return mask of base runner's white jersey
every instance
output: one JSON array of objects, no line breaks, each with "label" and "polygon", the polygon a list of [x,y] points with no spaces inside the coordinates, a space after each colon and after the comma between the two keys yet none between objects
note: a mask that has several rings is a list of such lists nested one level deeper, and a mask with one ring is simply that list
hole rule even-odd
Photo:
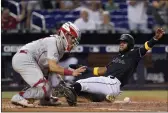
[{"label": "base runner's white jersey", "polygon": [[32,54],[33,57],[37,62],[40,67],[41,68],[43,69],[48,68],[48,61],[46,60],[50,59],[54,60],[58,62],[59,62],[59,61],[62,57],[65,51],[64,46],[65,45],[62,39],[62,38],[57,35],[50,35],[52,36],[48,37],[34,41],[27,44],[20,49],[21,50],[26,50],[31,54]]}]

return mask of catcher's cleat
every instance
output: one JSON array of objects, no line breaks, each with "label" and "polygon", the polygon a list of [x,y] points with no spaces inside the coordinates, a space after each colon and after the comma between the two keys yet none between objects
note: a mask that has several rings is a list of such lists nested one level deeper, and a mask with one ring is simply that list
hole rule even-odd
[{"label": "catcher's cleat", "polygon": [[39,105],[44,106],[57,106],[62,104],[62,102],[57,98],[59,97],[55,97],[51,96],[50,98],[46,99],[47,98],[40,99],[40,101]]},{"label": "catcher's cleat", "polygon": [[115,97],[111,95],[106,95],[106,101],[108,102],[112,102],[112,104],[115,100]]},{"label": "catcher's cleat", "polygon": [[15,105],[18,105],[24,107],[35,107],[33,103],[28,100],[27,100],[18,94],[17,94],[13,96],[11,100],[11,103]]}]

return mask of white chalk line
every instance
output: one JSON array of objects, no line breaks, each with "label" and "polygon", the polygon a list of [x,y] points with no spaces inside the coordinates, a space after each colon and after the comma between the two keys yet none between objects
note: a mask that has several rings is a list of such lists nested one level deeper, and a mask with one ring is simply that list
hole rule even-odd
[{"label": "white chalk line", "polygon": [[145,112],[150,112],[152,110],[136,110],[124,109],[111,108],[93,108],[96,109],[102,110],[115,111],[129,111],[136,112],[134,111]]},{"label": "white chalk line", "polygon": [[[146,101],[143,102],[139,101],[132,101],[127,103],[136,104],[149,104],[153,103],[152,104],[162,103],[165,104],[163,103],[167,104],[167,102],[160,102],[148,101],[144,102]],[[115,103],[113,104],[117,103],[122,104],[127,102],[121,101],[116,101],[112,103]]]}]

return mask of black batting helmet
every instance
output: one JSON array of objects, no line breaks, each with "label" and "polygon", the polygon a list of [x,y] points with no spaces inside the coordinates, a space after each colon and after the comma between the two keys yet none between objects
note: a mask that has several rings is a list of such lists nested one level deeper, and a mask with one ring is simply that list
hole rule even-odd
[{"label": "black batting helmet", "polygon": [[129,50],[134,48],[134,46],[135,42],[133,36],[132,36],[129,34],[122,34],[119,40],[120,41],[124,41],[128,43],[128,48]]}]

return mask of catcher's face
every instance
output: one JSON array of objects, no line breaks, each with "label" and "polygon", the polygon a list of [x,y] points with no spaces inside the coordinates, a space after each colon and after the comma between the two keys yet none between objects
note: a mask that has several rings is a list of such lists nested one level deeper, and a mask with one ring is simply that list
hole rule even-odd
[{"label": "catcher's face", "polygon": [[68,44],[68,49],[67,47],[68,51],[71,51],[77,44],[76,38],[70,34],[66,34],[66,36]]},{"label": "catcher's face", "polygon": [[120,53],[121,52],[127,49],[128,43],[124,41],[120,41],[119,48]]}]

